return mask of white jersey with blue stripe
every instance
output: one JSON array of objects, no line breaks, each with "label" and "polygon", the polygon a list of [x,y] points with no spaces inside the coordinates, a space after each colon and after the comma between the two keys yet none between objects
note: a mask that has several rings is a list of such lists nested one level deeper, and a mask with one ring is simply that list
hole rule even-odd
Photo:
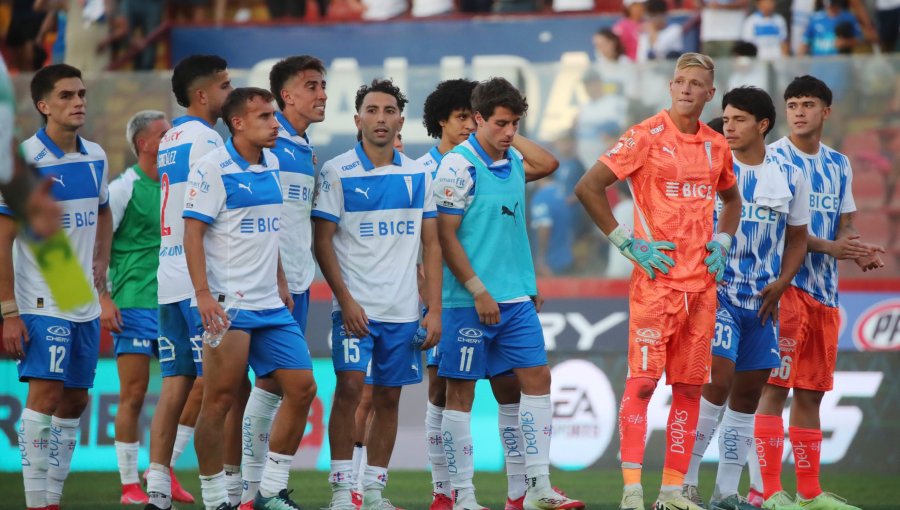
[{"label": "white jersey with blue stripe", "polygon": [[209,288],[213,296],[224,295],[232,297],[239,292],[244,294],[239,308],[249,310],[269,310],[284,307],[277,290],[277,267],[279,247],[279,235],[283,200],[277,158],[267,149],[262,150],[260,161],[250,164],[240,156],[229,139],[224,146],[213,151],[199,161],[191,171],[187,188],[183,217],[203,221],[209,225],[204,240]]},{"label": "white jersey with blue stripe", "polygon": [[435,179],[438,167],[443,157],[436,145],[427,152],[416,160],[426,171],[430,172],[433,180]]},{"label": "white jersey with blue stripe", "polygon": [[[719,292],[725,295],[730,303],[741,308],[758,310],[762,302],[759,294],[766,286],[776,280],[780,274],[787,227],[809,224],[809,188],[801,170],[790,163],[772,149],[767,149],[764,163],[755,166],[743,164],[734,156],[734,169],[742,200],[742,210],[739,225],[729,254],[722,285]],[[786,213],[756,203],[760,179],[773,178],[784,178],[792,195]],[[722,204],[717,197],[719,209]]]},{"label": "white jersey with blue stripe", "polygon": [[[415,161],[395,150],[392,164],[376,168],[359,145],[354,148],[323,164],[317,181],[312,216],[338,224],[333,243],[343,280],[354,299],[362,306],[370,319],[388,322],[409,322],[417,320],[420,314],[416,275],[416,262],[421,243],[422,220],[437,217],[432,191],[431,174]],[[333,310],[339,310],[339,304],[334,299]]]},{"label": "white jersey with blue stripe", "polygon": [[279,134],[273,153],[278,160],[283,199],[281,223],[281,252],[282,263],[290,292],[298,295],[308,290],[315,276],[316,266],[312,251],[312,232],[310,216],[315,186],[314,161],[314,149],[306,135],[299,135],[280,112],[275,114],[280,124]]},{"label": "white jersey with blue stripe", "polygon": [[[38,133],[22,143],[22,149],[25,160],[33,164],[42,176],[50,178],[53,183],[50,191],[62,210],[61,225],[68,236],[84,273],[89,277],[93,274],[93,262],[99,209],[109,207],[108,180],[108,162],[105,152],[98,144],[76,137],[78,152],[66,153],[55,144],[42,128]],[[91,303],[77,309],[63,312],[58,309],[47,284],[30,249],[18,239],[14,242],[13,257],[15,276],[15,292],[18,308],[22,314],[46,315],[76,322],[82,322],[96,319],[101,312],[96,297]],[[0,198],[0,214],[12,214]]]},{"label": "white jersey with blue stripe", "polygon": [[223,146],[222,137],[204,120],[194,116],[183,116],[173,120],[173,126],[164,136],[160,144],[158,154],[158,166],[161,190],[161,240],[159,256],[158,281],[158,299],[160,304],[173,303],[192,298],[194,293],[183,249],[183,237],[184,229],[182,215],[184,208],[184,199],[189,173],[206,154],[215,149]]},{"label": "white jersey with blue stripe", "polygon": [[[802,170],[810,188],[809,208],[810,212],[809,234],[822,239],[835,240],[839,227],[841,214],[857,211],[852,192],[852,171],[849,160],[846,156],[821,143],[817,154],[806,154],[799,149],[785,137],[769,145],[791,163]],[[838,277],[837,260],[828,254],[808,252],[802,266],[791,284],[811,295],[826,306],[838,307]]]}]

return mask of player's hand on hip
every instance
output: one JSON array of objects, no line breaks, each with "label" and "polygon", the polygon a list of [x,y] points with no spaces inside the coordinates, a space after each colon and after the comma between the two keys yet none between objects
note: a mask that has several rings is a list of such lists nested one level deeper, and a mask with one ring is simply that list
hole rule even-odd
[{"label": "player's hand on hip", "polygon": [[839,260],[856,259],[869,256],[873,253],[870,247],[876,245],[870,245],[859,240],[860,236],[855,234],[837,239],[832,242],[830,246],[829,254]]},{"label": "player's hand on hip", "polygon": [[706,244],[706,248],[710,254],[704,259],[704,263],[708,268],[708,272],[714,275],[716,282],[721,282],[723,278],[725,268],[727,264],[728,252],[731,246],[732,238],[729,234],[720,232],[714,235],[711,241]]},{"label": "player's hand on hip", "polygon": [[279,284],[279,296],[281,300],[291,313],[293,311],[295,304],[291,294],[287,287],[282,288]]},{"label": "player's hand on hip", "polygon": [[427,333],[425,340],[421,348],[423,351],[434,347],[439,343],[442,331],[441,313],[427,313],[420,324],[426,329]]},{"label": "player's hand on hip", "polygon": [[339,303],[341,307],[341,311],[344,324],[345,332],[350,336],[358,338],[362,338],[369,335],[369,330],[368,326],[369,320],[364,310],[352,297],[344,302]]},{"label": "player's hand on hip", "polygon": [[486,325],[497,325],[500,321],[500,313],[499,306],[491,295],[485,291],[475,297],[475,306],[480,322]]},{"label": "player's hand on hip", "polygon": [[676,247],[674,243],[666,241],[646,241],[641,239],[633,238],[619,249],[623,255],[637,264],[647,275],[651,279],[655,279],[657,270],[664,274],[668,274],[671,267],[674,267],[675,261],[662,251],[668,251],[675,250]]},{"label": "player's hand on hip", "polygon": [[218,335],[229,328],[230,322],[227,315],[219,304],[208,291],[203,291],[197,295],[197,306],[202,322],[204,329],[212,335]]},{"label": "player's hand on hip", "polygon": [[5,351],[18,359],[22,359],[25,357],[24,344],[29,341],[27,330],[23,321],[18,315],[14,317],[8,317],[3,320],[2,327],[2,338]]},{"label": "player's hand on hip", "polygon": [[120,309],[118,307],[108,294],[105,293],[99,297],[101,309],[100,321],[103,328],[115,333],[122,333],[122,318]]},{"label": "player's hand on hip", "polygon": [[779,303],[781,297],[791,282],[778,279],[765,287],[758,295],[763,299],[757,315],[761,320],[761,324],[765,325],[768,319],[771,319],[773,323],[778,323]]}]

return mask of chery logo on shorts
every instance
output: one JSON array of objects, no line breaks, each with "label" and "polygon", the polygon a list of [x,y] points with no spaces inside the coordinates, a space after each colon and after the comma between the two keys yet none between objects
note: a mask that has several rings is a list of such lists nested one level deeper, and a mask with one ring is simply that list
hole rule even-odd
[{"label": "chery logo on shorts", "polygon": [[779,347],[782,352],[792,352],[797,345],[797,341],[794,339],[786,337],[779,337]]},{"label": "chery logo on shorts", "polygon": [[900,298],[877,303],[861,314],[854,327],[853,338],[856,345],[861,351],[900,351]]},{"label": "chery logo on shorts", "polygon": [[47,328],[47,332],[52,335],[57,336],[68,336],[71,334],[69,328],[62,326],[51,326]]},{"label": "chery logo on shorts", "polygon": [[635,331],[635,342],[644,344],[657,345],[658,341],[662,336],[660,330],[653,328],[642,328]]},{"label": "chery logo on shorts", "polygon": [[464,337],[475,339],[482,337],[484,333],[480,330],[475,328],[461,328],[458,333]]}]

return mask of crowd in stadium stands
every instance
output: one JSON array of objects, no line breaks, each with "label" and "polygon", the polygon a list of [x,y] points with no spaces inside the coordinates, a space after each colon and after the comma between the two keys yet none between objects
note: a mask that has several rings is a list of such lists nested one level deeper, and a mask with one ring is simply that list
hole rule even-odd
[{"label": "crowd in stadium stands", "polygon": [[[131,48],[143,48],[129,68],[141,71],[162,67],[155,44],[144,45],[142,41],[167,19],[187,23],[298,23],[319,20],[374,20],[430,17],[450,14],[585,11],[622,13],[621,19],[593,34],[593,64],[583,78],[586,101],[570,129],[552,143],[561,164],[555,178],[531,191],[531,218],[536,262],[540,275],[591,275],[626,276],[632,267],[592,226],[572,193],[576,182],[596,159],[599,147],[609,147],[624,128],[666,107],[667,98],[653,92],[668,80],[672,60],[693,46],[714,57],[735,57],[721,62],[720,93],[739,85],[755,85],[770,91],[780,90],[798,70],[778,68],[779,58],[790,55],[824,56],[882,51],[882,59],[804,61],[805,71],[822,78],[833,88],[838,105],[832,113],[840,121],[831,123],[825,142],[849,155],[855,172],[854,189],[860,209],[858,228],[890,248],[900,264],[900,165],[900,133],[900,61],[884,54],[896,51],[900,29],[900,0],[795,0],[487,0],[182,0],[16,0],[0,4],[0,30],[5,29],[6,56],[11,68],[28,71],[49,63],[67,62],[87,72],[100,71]],[[617,189],[615,212],[620,221],[630,221],[631,205],[627,187]],[[850,267],[847,275],[866,276]]]}]

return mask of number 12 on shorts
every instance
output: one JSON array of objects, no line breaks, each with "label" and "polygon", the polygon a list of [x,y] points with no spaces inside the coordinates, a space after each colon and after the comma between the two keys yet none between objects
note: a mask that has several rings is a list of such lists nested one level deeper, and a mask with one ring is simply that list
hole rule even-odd
[{"label": "number 12 on shorts", "polygon": [[470,372],[474,355],[474,346],[464,346],[460,348],[461,357],[460,355],[460,363],[459,372]]},{"label": "number 12 on shorts", "polygon": [[62,364],[66,354],[66,347],[59,345],[49,346],[50,362],[49,371],[52,373],[56,373],[60,374],[63,373]]}]

